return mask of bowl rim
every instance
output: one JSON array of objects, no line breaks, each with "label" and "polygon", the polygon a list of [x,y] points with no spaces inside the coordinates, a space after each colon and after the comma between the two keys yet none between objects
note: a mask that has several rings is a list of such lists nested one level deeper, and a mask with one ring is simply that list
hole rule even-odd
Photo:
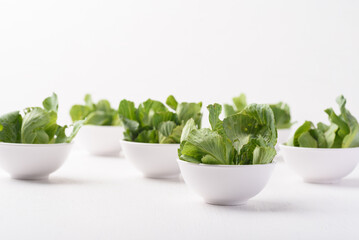
[{"label": "bowl rim", "polygon": [[180,145],[180,143],[175,143],[167,144],[169,143],[164,144],[156,143],[147,143],[137,142],[129,141],[121,139],[120,142],[121,143],[123,142],[127,144],[131,144],[141,146],[139,145],[146,146],[157,146],[161,147],[170,146],[175,146],[179,147]]},{"label": "bowl rim", "polygon": [[0,147],[1,145],[5,146],[28,147],[44,147],[42,148],[49,147],[56,147],[65,146],[69,146],[74,144],[74,141],[73,141],[69,143],[61,143],[43,144],[30,144],[18,143],[14,143],[0,142]]},{"label": "bowl rim", "polygon": [[319,151],[342,151],[359,150],[359,147],[345,148],[312,148],[304,147],[288,146],[282,143],[283,144],[279,144],[280,149],[295,149],[300,151],[301,150]]},{"label": "bowl rim", "polygon": [[266,164],[260,164],[242,165],[228,165],[218,164],[220,165],[212,164],[194,163],[193,163],[179,159],[180,158],[177,158],[177,162],[179,162],[190,165],[200,167],[204,167],[217,168],[215,167],[222,168],[238,168],[236,169],[243,168],[247,168],[260,167],[264,167],[273,166],[277,164],[275,161],[272,161],[272,163]]}]

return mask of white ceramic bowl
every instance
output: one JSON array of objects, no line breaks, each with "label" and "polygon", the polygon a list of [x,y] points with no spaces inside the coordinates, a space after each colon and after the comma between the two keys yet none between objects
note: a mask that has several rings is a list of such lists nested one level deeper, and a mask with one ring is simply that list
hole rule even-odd
[{"label": "white ceramic bowl", "polygon": [[320,148],[309,148],[295,147],[283,145],[279,145],[285,161],[293,171],[302,177],[305,182],[318,183],[335,183],[352,172],[355,168],[359,160],[359,148],[328,149]]},{"label": "white ceramic bowl", "polygon": [[111,156],[115,156],[119,154],[121,150],[121,147],[119,141],[123,139],[123,133],[124,129],[120,126],[102,126],[88,125],[84,125],[80,130],[76,138],[76,142],[84,148],[89,152],[94,155]]},{"label": "white ceramic bowl", "polygon": [[177,150],[181,144],[157,144],[141,143],[125,141],[121,141],[122,148],[124,152],[125,157],[146,177],[151,178],[171,178],[179,176],[180,171],[176,160],[178,156],[177,154]]},{"label": "white ceramic bowl", "polygon": [[22,144],[0,143],[0,167],[8,173],[9,173],[12,178],[17,179],[29,180],[46,179],[53,172],[62,166],[69,154],[73,145],[72,143],[54,144]]},{"label": "white ceramic bowl", "polygon": [[180,160],[178,161],[183,178],[186,183],[191,188],[205,200],[208,204],[223,205],[237,205],[246,203],[248,199],[252,198],[260,192],[266,185],[274,169],[275,163],[268,164],[248,165],[220,165],[196,164]]}]

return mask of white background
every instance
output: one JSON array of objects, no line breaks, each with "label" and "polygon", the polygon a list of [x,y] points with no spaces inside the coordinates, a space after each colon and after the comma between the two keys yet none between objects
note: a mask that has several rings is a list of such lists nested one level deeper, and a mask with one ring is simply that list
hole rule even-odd
[{"label": "white background", "polygon": [[[149,98],[163,100],[172,93],[181,101],[203,101],[204,105],[215,102],[230,102],[232,97],[245,92],[250,102],[275,102],[282,100],[290,103],[294,120],[326,120],[324,109],[334,105],[336,96],[343,93],[349,101],[349,109],[359,117],[359,0],[303,0],[299,1],[277,0],[224,0],[218,1],[196,0],[0,0],[0,114],[38,104],[54,90],[60,96],[60,121],[69,121],[68,111],[73,103],[81,103],[85,93],[92,93],[95,99],[107,98],[116,106],[123,97],[139,102]],[[6,173],[0,171],[0,239],[140,239],[145,237],[156,239],[225,239],[300,239],[353,239],[358,237],[358,169],[338,185],[322,186],[305,184],[288,170],[285,164],[278,164],[271,180],[263,192],[244,206],[232,207],[218,207],[205,204],[189,190],[181,180],[159,181],[142,178],[124,159],[98,158],[74,151],[65,166],[52,175],[49,182],[22,182],[9,179]]]},{"label": "white background", "polygon": [[139,102],[148,98],[163,100],[170,94],[174,94],[180,101],[203,101],[205,105],[215,102],[230,102],[232,97],[246,92],[249,102],[267,103],[281,100],[290,103],[294,120],[327,120],[324,109],[335,105],[336,96],[343,93],[349,100],[349,108],[354,114],[359,115],[359,36],[359,1],[351,0],[314,0],[291,1],[283,0],[219,1],[197,0],[121,0],[65,0],[61,1],[41,0],[0,0],[0,78],[1,84],[0,113],[37,105],[53,91],[58,93],[60,100],[60,120],[69,121],[68,111],[72,104],[81,103],[85,93],[92,93],[95,99],[108,98],[116,108],[120,100],[126,98]]}]

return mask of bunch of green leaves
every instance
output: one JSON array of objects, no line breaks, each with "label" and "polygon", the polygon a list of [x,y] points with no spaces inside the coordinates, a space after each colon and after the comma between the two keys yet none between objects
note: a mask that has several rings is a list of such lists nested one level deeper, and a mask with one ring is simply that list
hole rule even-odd
[{"label": "bunch of green leaves", "polygon": [[122,125],[117,111],[111,107],[109,101],[105,100],[100,100],[96,105],[93,101],[91,95],[87,94],[84,99],[86,105],[73,105],[69,112],[73,122],[80,120],[85,120],[85,124],[91,125],[106,126],[115,126]]},{"label": "bunch of green leaves", "polygon": [[182,160],[194,163],[232,165],[266,164],[271,163],[276,154],[275,145],[277,141],[277,132],[273,113],[268,105],[258,104],[251,104],[247,106],[239,113],[226,117],[223,121],[218,118],[222,111],[222,106],[217,104],[207,106],[209,113],[209,120],[211,128],[198,129],[194,121],[189,120],[182,131],[180,148],[178,151],[178,157]]},{"label": "bunch of green leaves", "polygon": [[188,103],[186,102],[178,103],[172,95],[167,98],[166,104],[174,111],[169,110],[162,102],[149,99],[141,104],[136,108],[133,102],[126,100],[121,100],[119,107],[119,115],[125,129],[124,136],[125,140],[130,141],[148,143],[157,143],[164,144],[179,143],[182,131],[184,126],[188,120],[192,119],[195,125],[200,128],[201,124],[202,115],[201,111],[202,103]]},{"label": "bunch of green leaves", "polygon": [[[290,128],[293,124],[291,121],[290,109],[288,104],[281,102],[280,102],[276,104],[271,104],[268,106],[272,109],[274,116],[275,120],[275,124],[278,130],[279,129],[286,129]],[[224,104],[224,112],[226,117],[233,115],[240,112],[247,106],[246,95],[242,93],[241,95],[232,99],[234,104],[233,106],[228,104]]]},{"label": "bunch of green leaves", "polygon": [[329,118],[330,123],[329,125],[319,122],[315,128],[314,123],[307,121],[296,130],[293,137],[288,141],[287,145],[292,146],[300,147],[317,148],[344,148],[359,147],[359,125],[356,119],[345,107],[346,103],[346,99],[341,95],[336,100],[337,104],[339,105],[340,113],[338,116],[331,107],[325,110]]},{"label": "bunch of green leaves", "polygon": [[35,144],[67,143],[71,142],[83,124],[83,121],[74,122],[72,132],[68,137],[65,132],[68,126],[61,126],[57,124],[58,99],[55,93],[43,101],[43,108],[37,107],[26,108],[23,115],[18,111],[11,112],[4,115],[0,116],[0,142],[14,143]]}]

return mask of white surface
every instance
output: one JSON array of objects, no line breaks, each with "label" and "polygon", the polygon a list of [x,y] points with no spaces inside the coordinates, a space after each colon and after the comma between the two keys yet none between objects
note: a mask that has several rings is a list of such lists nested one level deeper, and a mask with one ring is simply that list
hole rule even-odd
[{"label": "white surface", "polygon": [[121,146],[119,141],[123,139],[123,131],[124,131],[123,127],[117,126],[103,126],[87,125],[83,125],[80,130],[78,134],[75,139],[76,142],[85,149],[92,154],[96,155],[115,156],[119,154],[121,150]]},{"label": "white surface", "polygon": [[245,204],[250,199],[262,191],[268,182],[272,174],[274,168],[276,164],[236,165],[220,165],[196,164],[177,159],[181,171],[182,177],[184,181],[188,186],[208,203],[218,205],[238,205]]},{"label": "white surface", "polygon": [[338,181],[352,172],[359,162],[359,147],[351,148],[334,149],[312,148],[302,148],[283,145],[280,145],[281,153],[285,161],[291,169],[301,176],[306,182],[321,183],[333,183]]},{"label": "white surface", "polygon": [[180,170],[177,161],[178,155],[177,151],[181,144],[164,144],[140,143],[121,140],[123,141],[120,141],[123,151],[124,156],[145,176],[149,178],[171,178],[179,176]]},{"label": "white surface", "polygon": [[357,223],[359,208],[359,168],[337,185],[317,185],[303,183],[301,179],[293,174],[284,163],[278,163],[266,188],[246,205],[234,207],[213,206],[205,203],[198,197],[180,180],[156,180],[143,178],[139,172],[135,170],[129,162],[123,159],[96,157],[74,150],[69,159],[59,171],[54,173],[48,182],[28,182],[10,179],[5,173],[0,172],[0,237],[7,240],[28,239],[46,240],[51,239],[84,239],[88,240],[107,239],[234,239],[356,239],[359,235]]},{"label": "white surface", "polygon": [[72,143],[52,144],[20,144],[4,143],[0,142],[0,165],[2,169],[10,174],[12,178],[21,179],[41,179],[48,178],[48,175],[60,168],[66,160],[71,150],[73,145]]},{"label": "white surface", "polygon": [[325,108],[335,105],[335,97],[342,93],[348,98],[348,107],[355,116],[359,116],[359,43],[359,0],[303,0],[299,1],[277,0],[249,0],[245,1],[217,0],[65,0],[61,1],[41,0],[0,0],[0,79],[3,90],[0,96],[0,113],[37,105],[54,90],[58,93],[60,102],[60,119],[69,122],[68,112],[72,104],[81,103],[85,93],[92,93],[95,99],[108,98],[116,109],[121,98],[132,99],[137,102],[150,98],[164,100],[170,94],[174,94],[181,101],[204,101],[204,105],[215,102],[230,102],[232,97],[245,91],[249,102],[263,103],[285,101],[290,104],[294,120],[326,120]]}]

